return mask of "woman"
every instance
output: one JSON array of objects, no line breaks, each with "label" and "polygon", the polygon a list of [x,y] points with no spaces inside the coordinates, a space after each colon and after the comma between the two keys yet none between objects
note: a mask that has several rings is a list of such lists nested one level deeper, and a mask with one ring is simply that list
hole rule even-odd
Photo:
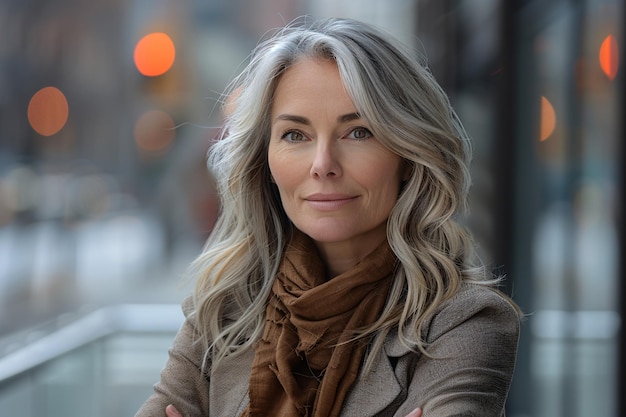
[{"label": "woman", "polygon": [[428,70],[392,39],[368,25],[351,20],[329,19],[303,27],[288,27],[258,47],[245,71],[233,82],[232,101],[223,136],[211,149],[208,160],[217,181],[222,211],[204,250],[192,266],[198,282],[194,293],[183,305],[187,320],[177,336],[159,384],[136,416],[176,415],[193,416],[441,416],[459,415],[502,416],[514,367],[520,316],[515,304],[495,288],[499,280],[489,277],[474,255],[471,237],[456,221],[464,209],[469,185],[469,141],[447,98]]}]

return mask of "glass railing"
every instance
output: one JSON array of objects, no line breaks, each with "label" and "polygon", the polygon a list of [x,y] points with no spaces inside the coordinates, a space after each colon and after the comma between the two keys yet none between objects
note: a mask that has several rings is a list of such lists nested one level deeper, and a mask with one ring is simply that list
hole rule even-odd
[{"label": "glass railing", "polygon": [[86,315],[53,331],[45,333],[39,330],[21,336],[23,344],[16,340],[4,347],[5,353],[0,359],[0,414],[7,417],[132,416],[150,394],[167,359],[167,350],[171,345],[174,336],[184,319],[179,305],[122,305],[107,307]]}]

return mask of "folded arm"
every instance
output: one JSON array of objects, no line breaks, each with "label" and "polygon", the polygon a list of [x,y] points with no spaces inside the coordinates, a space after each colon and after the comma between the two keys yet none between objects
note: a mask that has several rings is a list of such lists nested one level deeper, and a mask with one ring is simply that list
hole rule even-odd
[{"label": "folded arm", "polygon": [[183,310],[187,318],[174,340],[173,345],[169,351],[169,358],[161,374],[160,380],[154,386],[154,392],[143,405],[134,417],[154,417],[159,416],[166,417],[166,407],[171,404],[186,417],[207,416],[209,412],[208,396],[209,388],[209,379],[201,372],[201,363],[203,356],[203,351],[200,343],[196,343],[196,329],[195,320],[189,318],[189,313],[192,309],[191,300],[187,299],[183,304]]}]

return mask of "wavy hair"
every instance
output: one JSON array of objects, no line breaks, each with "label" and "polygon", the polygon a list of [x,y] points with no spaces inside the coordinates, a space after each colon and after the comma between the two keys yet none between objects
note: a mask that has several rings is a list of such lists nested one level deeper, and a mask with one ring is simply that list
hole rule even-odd
[{"label": "wavy hair", "polygon": [[405,182],[387,223],[387,239],[399,262],[386,305],[378,321],[354,335],[355,339],[374,335],[372,351],[381,349],[384,337],[395,327],[403,344],[424,351],[421,329],[426,317],[457,292],[463,281],[495,287],[499,280],[488,274],[476,254],[471,236],[458,222],[458,215],[465,211],[470,179],[468,166],[471,154],[470,141],[447,97],[426,66],[416,54],[385,33],[369,25],[352,20],[334,18],[287,26],[256,47],[246,68],[232,83],[225,95],[232,99],[223,134],[209,150],[208,163],[215,178],[221,207],[217,222],[201,254],[192,264],[192,271],[197,278],[194,299],[200,338],[206,349],[205,363],[239,353],[252,346],[262,333],[267,299],[292,226],[282,207],[278,192],[271,180],[267,157],[272,99],[282,74],[301,59],[331,59],[338,67],[341,78],[361,117],[365,119],[379,141],[404,159],[411,169],[410,178]]}]

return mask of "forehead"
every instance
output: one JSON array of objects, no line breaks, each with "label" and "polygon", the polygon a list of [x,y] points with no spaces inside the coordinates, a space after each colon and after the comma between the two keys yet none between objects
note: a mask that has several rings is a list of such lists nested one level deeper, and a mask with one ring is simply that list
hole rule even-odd
[{"label": "forehead", "polygon": [[322,107],[329,111],[354,112],[355,106],[346,89],[340,75],[337,65],[332,60],[307,58],[297,62],[283,73],[277,85],[272,106],[273,118],[278,113],[288,110],[306,110],[312,107]]}]

